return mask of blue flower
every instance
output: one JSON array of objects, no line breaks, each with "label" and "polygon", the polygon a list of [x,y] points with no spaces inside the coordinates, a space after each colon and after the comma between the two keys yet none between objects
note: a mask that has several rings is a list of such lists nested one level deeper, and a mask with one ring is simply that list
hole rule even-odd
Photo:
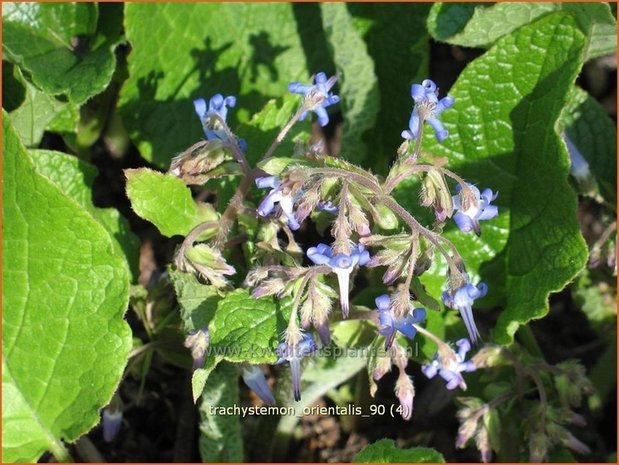
[{"label": "blue flower", "polygon": [[241,368],[241,374],[243,379],[247,386],[255,392],[263,401],[269,405],[275,405],[275,400],[270,388],[262,371],[258,366],[254,365],[243,364]]},{"label": "blue flower", "polygon": [[487,294],[488,288],[485,283],[480,283],[476,286],[470,283],[467,283],[459,288],[453,293],[445,290],[442,295],[442,300],[445,305],[451,308],[458,310],[465,323],[470,339],[474,344],[480,336],[475,324],[472,310],[472,306],[475,299],[483,297]]},{"label": "blue flower", "polygon": [[339,285],[340,301],[343,317],[347,318],[349,311],[349,277],[356,265],[362,266],[367,264],[370,259],[369,253],[362,244],[352,244],[350,254],[341,254],[334,255],[332,247],[320,242],[317,247],[312,247],[307,250],[307,257],[314,263],[318,265],[326,265],[330,267],[337,276]]},{"label": "blue flower", "polygon": [[104,408],[102,413],[102,417],[103,435],[105,442],[111,442],[115,439],[119,432],[122,425],[123,413],[121,408],[115,409],[109,406]]},{"label": "blue flower", "polygon": [[473,361],[465,361],[466,354],[471,348],[471,343],[465,338],[457,341],[456,344],[459,348],[457,354],[450,349],[450,353],[441,357],[438,352],[430,363],[422,366],[422,371],[427,378],[431,379],[438,373],[446,382],[447,389],[452,390],[459,387],[465,391],[467,386],[460,372],[471,372],[477,370]]},{"label": "blue flower", "polygon": [[319,202],[316,208],[319,210],[324,211],[328,213],[335,214],[339,211],[338,206],[335,205],[329,200],[325,201],[323,201]]},{"label": "blue flower", "polygon": [[375,299],[376,305],[378,310],[379,322],[379,334],[386,336],[385,350],[389,349],[393,343],[397,330],[409,339],[413,339],[417,331],[412,324],[424,322],[426,316],[426,312],[424,308],[415,308],[413,312],[403,316],[396,316],[393,311],[391,304],[390,298],[388,294],[383,294]]},{"label": "blue flower", "polygon": [[286,217],[291,230],[296,230],[301,228],[294,209],[294,198],[290,193],[284,194],[282,187],[282,183],[279,177],[275,176],[257,178],[255,181],[258,188],[271,188],[271,190],[258,206],[257,211],[258,215],[265,217],[272,213],[277,202]]},{"label": "blue flower", "polygon": [[409,122],[409,129],[402,131],[401,136],[405,139],[412,140],[417,139],[419,130],[419,124],[420,114],[422,114],[424,121],[428,122],[434,130],[437,139],[440,143],[448,136],[448,132],[438,117],[443,111],[453,106],[455,102],[453,98],[448,96],[438,100],[438,90],[436,85],[431,79],[425,79],[421,85],[414,83],[411,87],[411,95],[415,103]]},{"label": "blue flower", "polygon": [[588,181],[591,178],[591,174],[588,162],[584,158],[582,154],[571,140],[565,132],[562,136],[567,147],[571,163],[570,174],[580,182]]},{"label": "blue flower", "polygon": [[227,138],[218,121],[214,121],[210,118],[215,115],[219,116],[224,121],[226,121],[228,106],[232,108],[236,105],[236,98],[233,96],[224,97],[218,93],[211,97],[207,106],[205,99],[201,98],[194,100],[194,108],[203,126],[205,135],[208,140],[218,139],[222,140],[226,140]]},{"label": "blue flower", "polygon": [[317,350],[317,346],[312,337],[311,334],[302,332],[301,340],[295,347],[290,347],[288,343],[284,342],[280,343],[276,349],[276,353],[279,358],[275,363],[276,365],[288,362],[290,363],[292,378],[294,397],[297,402],[301,399],[300,390],[300,383],[301,369],[300,365],[301,359],[309,355]]},{"label": "blue flower", "polygon": [[454,210],[458,211],[454,215],[454,220],[457,226],[461,231],[466,232],[474,231],[478,237],[481,233],[479,223],[480,220],[488,220],[494,218],[498,215],[498,207],[490,204],[498,197],[498,192],[494,193],[489,187],[480,193],[479,189],[475,186],[467,183],[467,188],[465,193],[459,183],[456,187],[456,191],[460,194],[453,196]]},{"label": "blue flower", "polygon": [[299,119],[301,121],[305,119],[309,111],[313,111],[317,115],[320,126],[326,126],[330,120],[325,108],[339,102],[339,97],[329,92],[337,80],[336,75],[328,79],[324,72],[320,72],[316,74],[313,85],[305,85],[298,82],[293,82],[289,84],[288,89],[292,93],[304,95],[304,106],[307,110],[302,113]]}]

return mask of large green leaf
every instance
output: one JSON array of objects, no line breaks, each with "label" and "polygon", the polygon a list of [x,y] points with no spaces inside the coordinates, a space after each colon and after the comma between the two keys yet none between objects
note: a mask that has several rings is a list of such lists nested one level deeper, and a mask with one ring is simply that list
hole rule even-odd
[{"label": "large green leaf", "polygon": [[130,3],[125,6],[125,26],[127,38],[133,47],[128,59],[130,77],[122,90],[120,110],[131,137],[138,147],[142,156],[160,166],[167,166],[172,156],[202,137],[200,123],[194,112],[192,100],[199,97],[209,98],[216,93],[237,96],[237,109],[229,113],[229,121],[234,130],[237,121],[245,121],[264,106],[268,99],[286,94],[289,81],[299,80],[308,81],[309,76],[299,34],[307,26],[303,22],[296,24],[291,4],[217,3],[204,4],[196,3],[166,4]]},{"label": "large green leaf", "polygon": [[[8,3],[3,6],[3,55],[10,61],[17,64],[27,73],[34,84],[50,95],[66,95],[71,103],[80,104],[104,90],[110,81],[116,65],[113,50],[117,41],[110,41],[94,36],[98,15],[97,5],[82,3]],[[80,43],[73,42],[79,36]]]},{"label": "large green leaf", "polygon": [[[567,182],[569,164],[565,146],[554,128],[582,64],[583,37],[571,16],[553,13],[501,39],[487,53],[470,64],[463,72],[449,94],[456,98],[456,105],[441,116],[451,136],[439,145],[432,136],[424,138],[424,149],[435,155],[449,157],[449,167],[481,188],[489,187],[498,192],[499,218],[483,222],[481,238],[458,232],[452,224],[447,233],[461,252],[472,275],[479,274],[490,286],[490,299],[496,303],[504,302],[506,306],[498,321],[494,335],[497,342],[508,343],[520,324],[545,315],[548,310],[548,293],[562,289],[584,265],[587,253],[576,216],[576,195]],[[441,261],[423,277],[435,289],[446,276],[445,263]],[[405,187],[397,193],[402,202],[409,201],[416,194]]]},{"label": "large green leaf", "polygon": [[170,174],[164,174],[146,168],[125,170],[127,181],[126,191],[133,209],[139,216],[153,223],[163,235],[170,237],[176,235],[186,235],[200,223],[217,221],[217,214],[210,204],[196,203],[193,199],[190,190],[182,180]]},{"label": "large green leaf", "polygon": [[204,462],[243,462],[243,450],[242,435],[239,415],[232,413],[222,413],[212,409],[223,408],[232,408],[240,406],[238,381],[239,375],[238,368],[232,364],[222,363],[213,372],[204,391],[200,408],[200,431],[199,448],[201,457]]},{"label": "large green leaf", "polygon": [[118,256],[123,257],[127,262],[135,282],[139,275],[139,255],[140,241],[131,231],[128,221],[115,208],[96,208],[92,202],[92,186],[98,171],[94,166],[82,161],[75,157],[64,153],[46,150],[31,150],[30,154],[37,173],[45,177],[54,184],[66,195],[74,200],[87,211],[108,231],[114,243]]},{"label": "large green leaf", "polygon": [[417,447],[406,449],[402,449],[398,448],[393,440],[389,439],[383,439],[367,446],[354,457],[352,463],[444,463],[445,461],[442,455],[434,449],[423,447]]},{"label": "large green leaf", "polygon": [[98,410],[109,401],[120,380],[131,345],[130,330],[123,317],[128,301],[129,276],[126,266],[117,254],[109,234],[85,209],[36,172],[5,112],[3,118],[3,235],[2,239],[3,299],[2,327],[3,367],[3,460],[8,461],[33,462],[47,449],[60,458],[64,458],[61,440],[73,441],[100,421]]},{"label": "large green leaf", "polygon": [[214,316],[210,323],[209,328],[211,339],[209,354],[213,356],[220,356],[231,362],[272,363],[276,361],[275,348],[280,341],[279,336],[287,325],[281,310],[270,298],[254,299],[246,289],[236,289],[219,302]]},{"label": "large green leaf", "polygon": [[368,129],[363,139],[368,152],[373,155],[365,161],[364,166],[372,168],[381,173],[385,173],[402,140],[400,134],[405,127],[413,104],[410,94],[410,83],[420,82],[428,76],[429,48],[429,37],[425,25],[430,3],[384,3],[364,2],[346,4],[353,17],[353,25],[362,35],[367,45],[367,50],[373,61],[380,98],[380,105],[374,126]]},{"label": "large green leaf", "polygon": [[572,14],[587,37],[585,56],[587,59],[612,53],[616,50],[616,22],[607,3],[597,2],[586,3],[502,2],[497,3],[437,3],[433,5],[428,20],[428,30],[435,39],[457,45],[488,48],[498,39],[546,14],[559,11]]},{"label": "large green leaf", "polygon": [[367,130],[374,126],[380,104],[380,100],[373,59],[368,54],[367,47],[359,32],[354,28],[352,18],[345,3],[321,3],[323,24],[340,80],[339,84],[342,110],[344,117],[344,125],[341,144],[343,157],[354,163],[360,163],[366,160],[367,154],[367,148],[362,139]]},{"label": "large green leaf", "polygon": [[601,195],[610,203],[615,204],[617,187],[616,126],[601,105],[581,89],[575,87],[570,93],[569,101],[562,116],[562,124],[565,128],[567,134],[589,164],[591,170],[597,181]]}]

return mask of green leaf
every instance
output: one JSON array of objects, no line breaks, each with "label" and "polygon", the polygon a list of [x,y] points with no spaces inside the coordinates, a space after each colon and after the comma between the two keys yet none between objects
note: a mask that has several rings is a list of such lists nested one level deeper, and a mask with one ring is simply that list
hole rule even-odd
[{"label": "green leaf", "polygon": [[282,312],[272,300],[268,298],[254,299],[246,289],[236,289],[219,302],[214,316],[209,325],[211,343],[208,352],[210,356],[218,355],[231,362],[248,362],[253,364],[264,363],[272,363],[276,361],[275,349],[279,342],[279,336],[286,326]]},{"label": "green leaf", "polygon": [[616,51],[616,22],[607,3],[535,3],[501,2],[493,4],[467,3],[437,3],[433,5],[427,23],[430,34],[437,40],[460,46],[488,48],[498,39],[547,14],[560,11],[573,15],[582,31],[588,37],[585,49],[585,58],[590,59]]},{"label": "green leaf", "polygon": [[139,216],[153,223],[163,235],[170,237],[177,235],[186,235],[198,225],[204,222],[217,222],[218,216],[210,204],[196,203],[193,199],[190,190],[182,180],[170,174],[164,174],[145,168],[124,170],[127,180],[126,190],[133,209]]},{"label": "green leaf", "polygon": [[370,166],[378,172],[383,174],[387,172],[388,166],[401,142],[401,132],[405,127],[413,105],[410,95],[410,83],[419,82],[428,77],[429,49],[429,38],[426,26],[426,18],[431,5],[427,3],[384,3],[360,2],[345,4],[353,17],[353,24],[367,45],[367,51],[374,63],[374,70],[380,95],[380,105],[374,125],[366,131],[363,141],[370,157],[364,162],[364,166]]},{"label": "green leaf", "polygon": [[219,301],[221,300],[221,296],[215,286],[200,283],[196,277],[190,273],[185,273],[174,270],[169,270],[170,277],[174,287],[178,303],[181,307],[181,318],[183,321],[185,331],[200,329],[207,327],[214,315]]},{"label": "green leaf", "polygon": [[7,3],[3,8],[3,16],[5,20],[36,28],[40,35],[52,41],[60,42],[68,48],[71,47],[71,41],[75,36],[90,35],[94,33],[97,25],[98,10],[96,4],[74,3],[64,3]]},{"label": "green leaf", "polygon": [[366,45],[358,31],[354,28],[351,16],[345,3],[321,3],[323,25],[325,32],[340,79],[339,83],[342,112],[344,116],[344,125],[341,144],[343,148],[342,156],[353,163],[362,163],[367,157],[367,149],[362,139],[366,131],[374,126],[380,102],[373,59],[368,54]]},{"label": "green leaf", "polygon": [[[90,44],[88,37],[94,34],[98,14],[97,5],[81,3],[72,4],[54,3],[45,4],[31,3],[11,3],[3,8],[3,55],[10,61],[20,66],[38,88],[51,95],[66,95],[71,103],[80,104],[104,90],[110,82],[116,63],[113,51],[116,45],[114,41],[100,41]],[[79,36],[80,43],[76,46],[73,40]]]},{"label": "green leaf", "polygon": [[114,245],[107,231],[81,206],[36,172],[5,112],[3,122],[3,165],[4,169],[3,198],[3,315],[3,459],[7,461],[34,462],[49,448],[62,459],[62,440],[72,442],[99,422],[99,411],[110,399],[120,380],[131,345],[131,332],[123,317],[128,302],[129,278],[126,266],[114,251]]},{"label": "green leaf", "polygon": [[25,146],[32,147],[37,146],[41,140],[45,130],[63,133],[75,132],[79,118],[79,110],[77,106],[68,102],[63,102],[39,90],[24,79],[16,67],[16,79],[13,85],[6,90],[10,93],[16,92],[15,85],[22,85],[25,91],[24,98],[19,107],[10,112],[9,115],[13,125]]},{"label": "green leaf", "polygon": [[93,166],[73,156],[60,152],[44,150],[32,150],[29,154],[38,174],[44,176],[66,195],[77,202],[80,206],[90,213],[108,232],[114,243],[117,255],[125,260],[131,271],[135,282],[139,275],[139,254],[140,242],[138,238],[131,230],[128,220],[113,208],[96,208],[92,202],[92,186],[98,170]]},{"label": "green leaf", "polygon": [[232,408],[240,406],[238,380],[239,374],[237,366],[227,363],[221,363],[211,375],[203,393],[200,409],[200,433],[199,444],[200,454],[203,462],[242,462],[244,458],[241,427],[238,415],[226,413],[215,413],[217,408]]},{"label": "green leaf", "polygon": [[437,451],[431,448],[421,447],[417,447],[406,449],[402,449],[398,448],[393,440],[389,439],[383,439],[367,446],[358,453],[351,462],[356,463],[444,463],[445,461],[442,455]]},{"label": "green leaf", "polygon": [[561,119],[561,123],[565,128],[566,133],[589,164],[591,170],[597,181],[601,196],[610,203],[615,205],[617,187],[616,126],[601,105],[580,88],[574,87],[570,93],[569,100]]},{"label": "green leaf", "polygon": [[[193,108],[192,100],[201,97],[208,99],[216,93],[237,96],[237,108],[228,113],[228,121],[234,130],[238,121],[246,121],[272,98],[287,94],[287,84],[292,81],[310,81],[300,37],[308,25],[295,22],[292,5],[288,3],[267,4],[253,3],[168,4],[128,3],[125,7],[125,31],[133,50],[128,58],[129,76],[121,92],[120,108],[127,130],[143,157],[159,166],[166,167],[173,156],[202,137],[201,127]],[[265,149],[250,146],[249,151]],[[257,159],[254,154],[247,154],[252,159]]]},{"label": "green leaf", "polygon": [[[494,332],[495,341],[508,344],[519,325],[544,316],[548,310],[548,294],[563,288],[585,264],[587,253],[576,216],[576,196],[566,180],[569,166],[565,145],[554,128],[582,64],[583,37],[571,16],[553,13],[499,40],[494,47],[467,67],[449,92],[456,100],[455,107],[440,115],[451,135],[441,145],[432,137],[424,137],[424,148],[428,153],[449,158],[449,168],[481,188],[489,187],[498,192],[499,217],[481,224],[481,238],[459,232],[451,221],[447,234],[461,253],[472,276],[479,274],[490,286],[488,302],[505,305]],[[446,277],[444,261],[440,261],[421,277],[433,294]],[[404,188],[397,194],[403,202],[417,193]]]},{"label": "green leaf", "polygon": [[206,385],[206,383],[210,375],[217,367],[222,360],[222,358],[217,356],[213,356],[206,359],[204,367],[195,369],[192,375],[192,395],[194,403],[196,403],[198,399],[202,394]]}]

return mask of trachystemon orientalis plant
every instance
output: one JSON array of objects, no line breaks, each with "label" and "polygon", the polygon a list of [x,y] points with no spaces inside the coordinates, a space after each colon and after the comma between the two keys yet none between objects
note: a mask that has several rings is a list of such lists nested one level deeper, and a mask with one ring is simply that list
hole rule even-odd
[{"label": "trachystemon orientalis plant", "polygon": [[[284,126],[254,169],[247,160],[248,143],[234,135],[226,123],[227,112],[236,105],[236,97],[215,94],[208,102],[200,98],[193,103],[206,137],[173,160],[169,171],[190,184],[200,184],[223,173],[241,173],[242,177],[237,190],[219,221],[201,224],[189,234],[177,252],[174,265],[180,270],[194,273],[209,284],[222,288],[230,285],[227,276],[237,273],[224,257],[225,244],[237,218],[242,214],[254,215],[261,220],[258,246],[252,259],[253,266],[243,281],[256,299],[289,299],[287,326],[276,349],[277,364],[290,364],[295,400],[301,399],[301,359],[314,355],[320,346],[329,346],[331,338],[330,321],[350,319],[370,320],[376,327],[376,335],[385,349],[379,357],[370,357],[372,378],[378,380],[395,365],[399,371],[395,389],[403,419],[411,419],[415,387],[405,370],[409,360],[403,339],[427,338],[438,346],[436,354],[421,370],[429,379],[438,376],[444,380],[447,389],[467,389],[463,373],[476,370],[475,362],[467,359],[467,354],[480,339],[472,308],[475,300],[484,296],[489,290],[484,283],[472,281],[466,270],[465,261],[456,248],[441,232],[445,224],[451,220],[464,233],[481,234],[480,222],[497,217],[496,192],[467,182],[438,162],[421,163],[421,141],[429,125],[439,143],[449,136],[439,116],[457,103],[450,96],[439,97],[439,89],[430,78],[411,86],[413,105],[408,126],[402,133],[404,141],[397,150],[397,159],[385,179],[324,152],[322,144],[309,145],[298,143],[289,159],[271,156],[296,122],[314,113],[321,127],[329,123],[327,108],[340,102],[331,91],[337,79],[320,72],[313,77],[313,84],[290,83],[289,92],[302,96],[298,110]],[[437,253],[448,263],[442,300],[446,307],[459,311],[469,337],[451,343],[442,340],[425,327],[426,311],[411,290],[413,279],[428,270]],[[349,296],[355,273],[363,267],[383,269],[384,294],[375,298],[375,309],[370,311],[350,307]],[[398,185],[413,176],[421,180],[420,205],[432,209],[435,220],[428,228],[396,201],[393,194]],[[319,216],[330,226],[331,240],[302,248],[295,239],[295,233],[310,216]],[[242,378],[266,403],[276,402],[262,372],[257,366],[242,366]],[[197,365],[202,366],[208,341],[208,329],[204,328],[188,337]],[[247,198],[253,188],[263,191],[264,196],[258,205],[250,206]],[[395,234],[385,223],[399,221],[403,228]],[[210,238],[203,243],[196,240],[207,231]]]}]

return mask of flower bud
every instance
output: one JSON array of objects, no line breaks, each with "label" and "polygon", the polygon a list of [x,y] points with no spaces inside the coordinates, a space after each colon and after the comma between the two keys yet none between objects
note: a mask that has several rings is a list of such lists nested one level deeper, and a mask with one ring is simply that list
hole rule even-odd
[{"label": "flower bud", "polygon": [[402,369],[395,386],[395,393],[399,400],[402,410],[401,415],[404,420],[410,420],[412,415],[415,392],[414,386],[411,380]]},{"label": "flower bud", "polygon": [[185,255],[189,266],[201,276],[215,286],[219,288],[226,287],[229,281],[223,275],[231,275],[236,273],[236,270],[231,266],[227,264],[220,251],[206,244],[201,243],[194,246],[186,251]]},{"label": "flower bud", "polygon": [[191,330],[185,338],[184,345],[186,348],[190,349],[193,360],[193,369],[201,368],[204,364],[206,351],[209,345],[210,339],[208,327],[196,330]]},{"label": "flower bud", "polygon": [[444,175],[436,169],[431,169],[424,178],[422,183],[421,202],[422,206],[432,206],[434,210],[437,221],[444,222],[447,218],[452,216],[453,212],[453,202],[451,193],[447,185]]},{"label": "flower bud", "polygon": [[180,178],[188,185],[200,185],[212,178],[226,173],[210,173],[225,162],[235,160],[229,152],[224,146],[222,140],[216,139],[211,140],[200,141],[172,159],[169,172]]}]

